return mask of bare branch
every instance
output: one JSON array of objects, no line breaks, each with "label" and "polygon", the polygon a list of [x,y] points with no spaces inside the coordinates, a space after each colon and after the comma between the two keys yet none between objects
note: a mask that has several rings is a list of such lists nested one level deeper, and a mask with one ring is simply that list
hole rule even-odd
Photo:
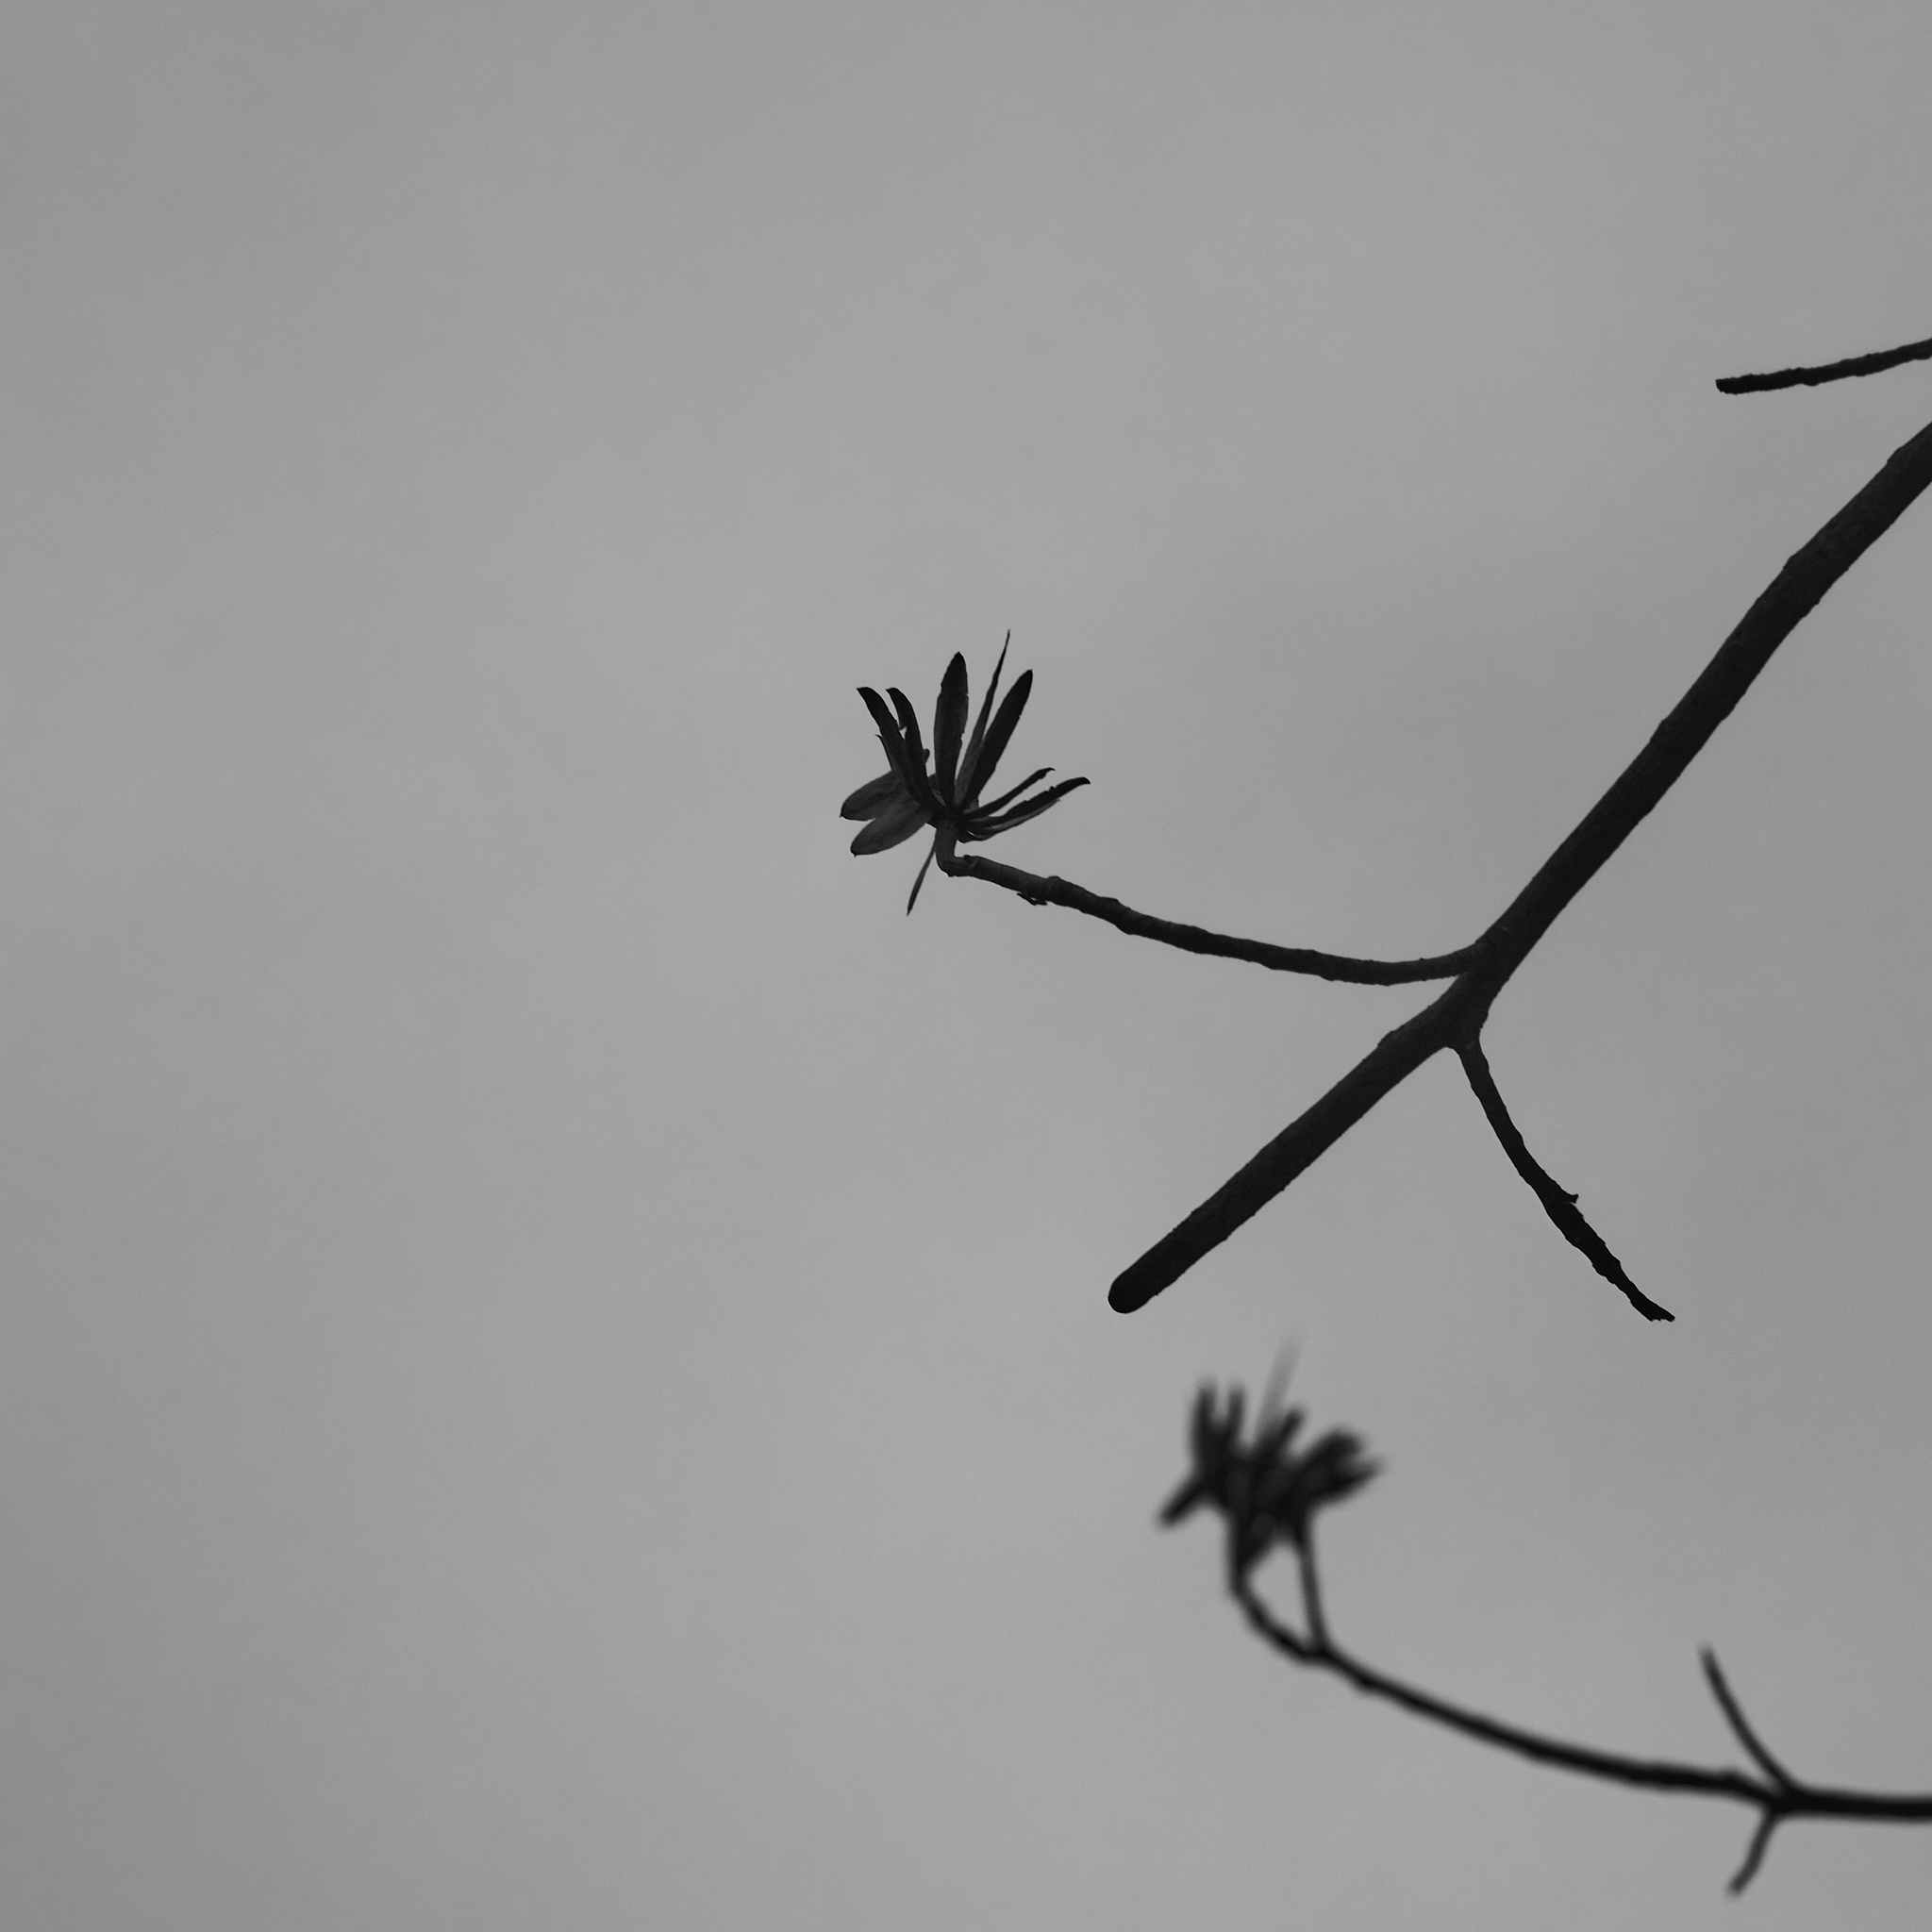
[{"label": "bare branch", "polygon": [[1300,1640],[1261,1600],[1250,1577],[1230,1579],[1230,1592],[1251,1626],[1272,1646],[1307,1666],[1332,1671],[1366,1695],[1378,1698],[1458,1733],[1536,1763],[1607,1781],[1648,1789],[1691,1792],[1754,1804],[1760,1802],[1761,1789],[1742,1773],[1600,1750],[1531,1730],[1462,1707],[1379,1671],[1357,1658],[1331,1640],[1319,1647]]},{"label": "bare branch", "polygon": [[1773,1782],[1789,1789],[1795,1789],[1796,1782],[1784,1769],[1755,1732],[1731,1690],[1713,1650],[1707,1645],[1700,1652],[1700,1657],[1707,1681],[1724,1717],[1746,1752]]},{"label": "bare branch", "polygon": [[1582,1214],[1575,1194],[1562,1189],[1531,1155],[1503,1101],[1477,1037],[1473,1036],[1459,1043],[1457,1051],[1472,1088],[1505,1153],[1520,1175],[1528,1183],[1557,1230],[1589,1259],[1597,1273],[1619,1288],[1637,1309],[1650,1320],[1674,1321],[1672,1313],[1643,1294],[1629,1277],[1622,1263]]},{"label": "bare branch", "polygon": [[[1899,1794],[1815,1786],[1794,1779],[1764,1751],[1724,1688],[1720,1699],[1740,1740],[1766,1774],[1762,1780],[1734,1769],[1637,1757],[1575,1743],[1470,1709],[1389,1674],[1354,1657],[1328,1636],[1320,1605],[1312,1545],[1297,1552],[1307,1635],[1297,1633],[1273,1611],[1256,1591],[1253,1569],[1230,1569],[1226,1587],[1249,1625],[1269,1646],[1305,1667],[1331,1672],[1362,1692],[1473,1740],[1532,1762],[1626,1787],[1724,1799],[1755,1807],[1759,1815],[1743,1861],[1727,1889],[1740,1893],[1758,1872],[1774,1826],[1788,1819],[1808,1817],[1867,1822],[1932,1823],[1932,1793]],[[1714,1690],[1724,1682],[1708,1651],[1703,1657]]]},{"label": "bare branch", "polygon": [[[1244,1429],[1245,1392],[1234,1385],[1221,1397],[1210,1383],[1197,1396],[1188,1431],[1191,1468],[1158,1517],[1171,1527],[1205,1507],[1223,1518],[1225,1587],[1251,1628],[1270,1646],[1297,1664],[1332,1673],[1358,1690],[1458,1734],[1542,1766],[1635,1788],[1726,1799],[1757,1808],[1757,1827],[1729,1890],[1740,1892],[1760,1867],[1774,1826],[1791,1816],[1932,1824],[1932,1794],[1894,1794],[1814,1786],[1795,1777],[1773,1756],[1745,1716],[1709,1646],[1699,1652],[1706,1679],[1729,1726],[1757,1773],[1599,1750],[1510,1723],[1452,1702],[1365,1663],[1334,1641],[1324,1610],[1314,1537],[1317,1515],[1358,1491],[1379,1470],[1354,1431],[1332,1428],[1306,1449],[1294,1445],[1302,1411],[1282,1409],[1278,1396],[1264,1401],[1252,1431]],[[1302,1609],[1299,1631],[1276,1614],[1256,1589],[1256,1575],[1272,1551],[1293,1549]]]},{"label": "bare branch", "polygon": [[1370,1053],[1170,1232],[1119,1275],[1108,1292],[1114,1309],[1129,1313],[1154,1298],[1274,1197],[1383,1098],[1456,1035],[1465,999],[1458,999],[1459,980],[1428,1007],[1383,1038]]},{"label": "bare branch", "polygon": [[1740,1868],[1729,1882],[1726,1889],[1733,1895],[1741,1894],[1760,1867],[1774,1831],[1782,1814],[1767,1806],[1760,1815]]},{"label": "bare branch", "polygon": [[[1171,1231],[1118,1276],[1109,1291],[1109,1305],[1124,1312],[1143,1307],[1254,1215],[1432,1054],[1475,1037],[1496,995],[1560,913],[1669,791],[1764,668],[1776,649],[1827,591],[1932,483],[1932,425],[1895,451],[1876,475],[1789,559],[1637,756],[1471,949],[1473,960],[1428,1008],[1383,1039],[1362,1060]],[[1637,1302],[1657,1320],[1664,1311]]]},{"label": "bare branch", "polygon": [[1383,985],[1451,978],[1474,962],[1475,948],[1411,960],[1389,961],[1337,955],[1312,949],[1289,947],[1221,934],[1148,915],[1059,877],[1036,875],[1008,864],[974,856],[957,856],[943,841],[937,855],[941,871],[955,877],[977,878],[1005,888],[1034,905],[1056,905],[1097,918],[1130,935],[1151,939],[1193,954],[1242,960],[1278,971],[1351,983]]},{"label": "bare branch", "polygon": [[1716,379],[1716,388],[1724,393],[1737,394],[1802,386],[1811,386],[1879,373],[1914,360],[1932,358],[1932,339],[1892,349],[1842,359],[1829,364],[1790,368],[1773,373],[1753,374]]}]

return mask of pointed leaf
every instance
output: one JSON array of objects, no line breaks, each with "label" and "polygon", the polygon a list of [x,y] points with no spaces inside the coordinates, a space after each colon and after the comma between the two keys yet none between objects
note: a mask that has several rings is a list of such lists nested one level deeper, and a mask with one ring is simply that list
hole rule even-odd
[{"label": "pointed leaf", "polygon": [[862,828],[852,841],[850,850],[856,855],[865,856],[891,849],[913,836],[931,822],[928,813],[902,789],[899,801]]},{"label": "pointed leaf", "polygon": [[1265,1466],[1278,1465],[1282,1462],[1303,1420],[1302,1411],[1291,1409],[1270,1416],[1265,1407],[1257,1424],[1257,1434],[1253,1454],[1257,1464]]},{"label": "pointed leaf", "polygon": [[961,807],[970,807],[975,798],[981,783],[976,777],[989,719],[991,713],[1010,638],[1008,631],[993,674],[983,699],[972,736],[960,763],[957,782],[956,799]]},{"label": "pointed leaf", "polygon": [[960,795],[955,787],[958,763],[969,703],[967,671],[963,655],[956,652],[943,675],[934,715],[935,790],[943,803],[954,806]]},{"label": "pointed leaf", "polygon": [[1197,1465],[1208,1459],[1214,1438],[1216,1418],[1214,1386],[1205,1381],[1198,1391],[1191,1416],[1190,1430],[1190,1445]]},{"label": "pointed leaf", "polygon": [[1084,777],[1076,777],[1055,786],[988,824],[978,824],[970,836],[976,840],[983,840],[997,835],[1044,812],[1074,790],[1086,785],[1091,781]]},{"label": "pointed leaf", "polygon": [[1054,768],[1048,767],[1037,770],[1019,784],[998,797],[975,808],[974,817],[981,819],[990,818],[1019,798],[1032,784],[1050,774]]},{"label": "pointed leaf", "polygon": [[908,898],[906,910],[908,917],[912,910],[926,874],[932,863],[938,849],[938,838],[929,851],[917,874]]},{"label": "pointed leaf", "polygon": [[1264,1391],[1262,1406],[1264,1415],[1277,1415],[1283,1408],[1297,1353],[1292,1341],[1285,1339],[1278,1350]]},{"label": "pointed leaf", "polygon": [[859,687],[858,692],[872,715],[890,763],[910,790],[912,786],[910,764],[903,733],[891,709],[877,691],[868,687]]},{"label": "pointed leaf", "polygon": [[975,782],[982,786],[990,782],[1010,740],[1030,694],[1033,675],[1030,670],[1021,674],[1000,707],[986,736],[974,771]]},{"label": "pointed leaf", "polygon": [[941,808],[927,772],[927,756],[914,710],[903,691],[891,686],[888,693],[892,702],[906,749],[908,788],[934,817],[938,816]]},{"label": "pointed leaf", "polygon": [[889,771],[879,777],[856,790],[841,806],[840,816],[849,820],[874,818],[886,809],[894,798],[904,793],[904,787],[896,771]]},{"label": "pointed leaf", "polygon": [[1163,1526],[1174,1526],[1209,1500],[1209,1492],[1201,1476],[1196,1473],[1186,1478],[1158,1511],[1157,1521]]}]

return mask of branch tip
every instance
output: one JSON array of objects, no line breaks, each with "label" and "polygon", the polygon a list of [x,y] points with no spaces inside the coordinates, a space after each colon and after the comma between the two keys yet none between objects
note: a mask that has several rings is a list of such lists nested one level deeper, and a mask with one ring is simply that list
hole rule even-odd
[{"label": "branch tip", "polygon": [[1762,1810],[1741,1863],[1727,1886],[1728,1892],[1733,1896],[1741,1894],[1760,1868],[1773,1833],[1779,1820],[1779,1814],[1768,1807]]},{"label": "branch tip", "polygon": [[1827,364],[1794,367],[1775,372],[1753,374],[1716,379],[1716,389],[1726,394],[1757,392],[1800,386],[1812,386],[1880,373],[1911,361],[1932,358],[1932,339],[1892,349],[1842,359]]},{"label": "branch tip", "polygon": [[1713,1649],[1707,1645],[1700,1650],[1700,1658],[1709,1688],[1725,1720],[1748,1756],[1774,1784],[1787,1790],[1798,1790],[1798,1782],[1788,1773],[1757,1734],[1728,1685]]},{"label": "branch tip", "polygon": [[1673,1321],[1674,1316],[1638,1289],[1614,1253],[1579,1210],[1577,1194],[1565,1190],[1536,1161],[1508,1112],[1476,1035],[1473,1031],[1456,1047],[1474,1092],[1507,1158],[1535,1193],[1551,1222],[1570,1243],[1585,1255],[1597,1274],[1616,1286],[1638,1311],[1651,1321]]}]

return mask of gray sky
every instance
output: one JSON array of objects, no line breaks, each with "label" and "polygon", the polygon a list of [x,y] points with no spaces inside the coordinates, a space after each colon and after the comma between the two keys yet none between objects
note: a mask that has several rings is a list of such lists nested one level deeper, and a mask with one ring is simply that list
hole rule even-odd
[{"label": "gray sky", "polygon": [[1364,1654],[1447,1693],[1610,1747],[1729,1759],[1694,1654],[1713,1641],[1774,1747],[1817,1779],[1932,1788],[1925,1190],[1930,513],[1922,504],[1804,627],[1685,782],[1552,933],[1495,1012],[1490,1055],[1521,1123],[1676,1325],[1646,1326],[1545,1225],[1448,1065],[1432,1065],[1161,1303],[1117,1318],[1106,1284],[1421,997],[1283,981],[942,879],[901,915],[918,848],[855,863],[836,805],[881,764],[854,685],[931,691],[956,648],[982,677],[1007,627],[1040,685],[1012,756],[1093,783],[993,853],[1180,918],[1339,950],[1431,952],[1474,937],[1623,764],[1780,562],[1922,422],[1932,373],[1733,401],[1711,378],[1924,334],[1932,15],[1920,5],[734,7],[13,6],[1,27],[0,858],[6,874],[0,1333],[0,1917],[14,1927],[1168,1928],[1903,1924],[1932,1890],[1932,1833],[1795,1825],[1741,1908],[1723,1897],[1745,1816],[1531,1772],[1271,1661],[1220,1596],[1210,1531],[1154,1532],[1199,1377],[1259,1378],[1286,1337],[1314,1417],[1365,1431],[1388,1470],[1327,1533],[1331,1617]]}]

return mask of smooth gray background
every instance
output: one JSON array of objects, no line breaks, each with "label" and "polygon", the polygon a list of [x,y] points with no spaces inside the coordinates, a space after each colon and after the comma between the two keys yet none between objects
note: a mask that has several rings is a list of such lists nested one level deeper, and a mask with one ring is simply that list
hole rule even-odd
[{"label": "smooth gray background", "polygon": [[1006,627],[1041,682],[1013,755],[1094,782],[994,852],[1171,915],[1338,949],[1434,951],[1474,936],[1625,760],[1779,563],[1924,419],[1932,371],[1783,397],[1720,398],[1716,375],[1887,346],[1932,325],[1924,4],[1773,5],[99,6],[15,2],[0,25],[0,1918],[15,1928],[1160,1928],[1919,1924],[1932,1891],[1932,1833],[1797,1825],[1741,1907],[1723,1898],[1745,1816],[1531,1772],[1274,1663],[1219,1596],[1211,1533],[1153,1531],[1200,1375],[1258,1376],[1290,1336],[1315,1417],[1366,1431],[1389,1471],[1328,1532],[1331,1615],[1364,1653],[1441,1690],[1608,1746],[1728,1759],[1694,1651],[1713,1640],[1773,1744],[1816,1778],[1932,1787],[1926,1261],[1932,511],[1922,504],[1806,625],[1674,796],[1557,927],[1496,1011],[1491,1058],[1532,1141],[1678,1324],[1646,1327],[1545,1226],[1447,1065],[1432,1065],[1167,1299],[1129,1321],[1105,1308],[1106,1282],[1419,1000],[1192,959],[944,879],[901,916],[918,848],[856,863],[835,806],[881,763],[853,686],[931,691],[955,648],[983,675]]}]

